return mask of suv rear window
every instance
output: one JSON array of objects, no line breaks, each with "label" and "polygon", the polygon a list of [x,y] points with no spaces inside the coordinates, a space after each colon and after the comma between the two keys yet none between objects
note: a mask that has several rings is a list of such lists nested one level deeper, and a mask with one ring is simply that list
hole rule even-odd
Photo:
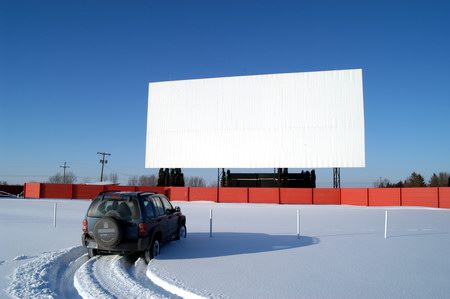
[{"label": "suv rear window", "polygon": [[119,217],[122,219],[139,219],[139,210],[136,196],[132,196],[123,194],[108,194],[96,198],[93,202],[88,211],[88,217],[100,217],[109,215]]}]

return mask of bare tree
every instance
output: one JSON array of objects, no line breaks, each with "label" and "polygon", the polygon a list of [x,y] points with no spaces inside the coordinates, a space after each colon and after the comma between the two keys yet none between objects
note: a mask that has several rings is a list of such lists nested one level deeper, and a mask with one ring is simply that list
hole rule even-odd
[{"label": "bare tree", "polygon": [[139,182],[138,176],[133,176],[129,178],[128,181],[128,185],[131,186],[138,186],[138,182]]},{"label": "bare tree", "polygon": [[217,187],[217,181],[210,181],[207,185],[207,187],[212,187],[213,188]]},{"label": "bare tree", "polygon": [[77,180],[77,178],[74,173],[69,171],[70,172],[66,172],[65,179],[64,176],[59,172],[53,176],[49,177],[49,178],[48,182],[54,184],[64,184],[62,183],[70,184],[74,184]]},{"label": "bare tree", "polygon": [[381,177],[380,180],[377,181],[373,183],[373,186],[377,188],[400,188],[404,187],[404,185],[403,181],[400,181],[396,183],[391,183],[390,180],[385,178],[381,180]]},{"label": "bare tree", "polygon": [[114,173],[110,173],[112,174],[109,174],[108,180],[113,183],[116,184],[120,181],[119,180],[118,174]]},{"label": "bare tree", "polygon": [[158,181],[157,177],[154,175],[143,175],[139,177],[139,185],[142,186],[156,186]]},{"label": "bare tree", "polygon": [[377,188],[386,188],[391,186],[391,184],[389,180],[390,179],[385,178],[381,180],[381,177],[380,180],[377,181],[373,183],[373,186]]},{"label": "bare tree", "polygon": [[205,181],[202,177],[196,176],[191,176],[187,178],[186,182],[186,186],[191,187],[204,187],[206,186],[206,182]]}]

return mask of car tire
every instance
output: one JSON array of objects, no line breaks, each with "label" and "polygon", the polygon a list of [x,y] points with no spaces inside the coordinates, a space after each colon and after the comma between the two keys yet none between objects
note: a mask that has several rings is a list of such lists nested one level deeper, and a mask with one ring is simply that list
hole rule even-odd
[{"label": "car tire", "polygon": [[151,243],[151,244],[150,248],[146,249],[144,252],[144,258],[147,264],[154,258],[160,254],[160,248],[161,244],[159,239],[155,238],[154,238]]},{"label": "car tire", "polygon": [[187,236],[187,230],[185,225],[183,224],[184,225],[180,225],[174,239],[175,240],[185,239]]},{"label": "car tire", "polygon": [[115,219],[111,217],[103,217],[96,222],[93,228],[93,236],[95,240],[100,246],[104,248],[108,248],[113,247],[117,245],[121,242],[123,236],[123,232],[120,226],[120,223]]},{"label": "car tire", "polygon": [[96,257],[94,256],[98,255],[98,253],[97,249],[89,248],[88,249],[88,257],[91,258]]}]

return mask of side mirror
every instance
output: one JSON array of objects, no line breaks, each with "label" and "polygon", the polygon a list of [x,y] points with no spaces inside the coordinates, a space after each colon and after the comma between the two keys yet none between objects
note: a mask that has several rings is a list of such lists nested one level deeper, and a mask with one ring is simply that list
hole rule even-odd
[{"label": "side mirror", "polygon": [[181,212],[181,211],[180,207],[176,206],[175,208],[175,212]]}]

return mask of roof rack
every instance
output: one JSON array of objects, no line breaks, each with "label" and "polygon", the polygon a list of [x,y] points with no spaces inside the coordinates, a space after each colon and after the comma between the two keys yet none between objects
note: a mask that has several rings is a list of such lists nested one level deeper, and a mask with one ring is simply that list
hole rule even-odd
[{"label": "roof rack", "polygon": [[157,192],[149,191],[131,191],[113,190],[106,190],[108,191],[103,191],[98,194],[97,196],[101,196],[103,201],[105,195],[109,193],[127,193],[144,194],[157,194]]}]

